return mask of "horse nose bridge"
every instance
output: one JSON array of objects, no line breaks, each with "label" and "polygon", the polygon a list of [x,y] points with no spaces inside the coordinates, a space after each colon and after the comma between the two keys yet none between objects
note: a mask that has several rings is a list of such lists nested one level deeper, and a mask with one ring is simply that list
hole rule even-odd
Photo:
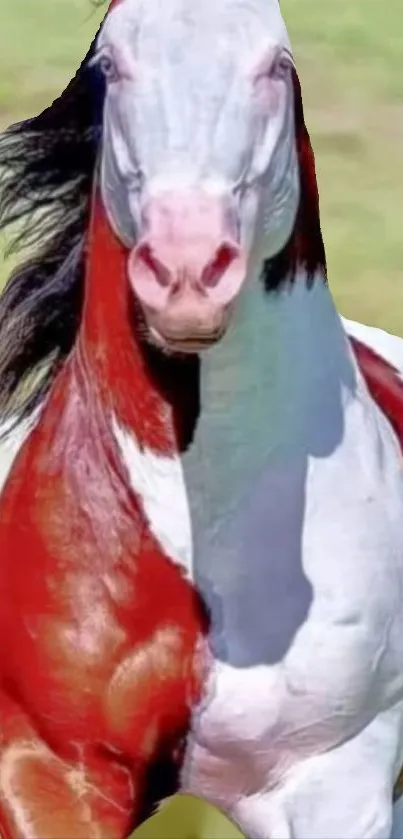
[{"label": "horse nose bridge", "polygon": [[165,254],[170,262],[174,256],[175,268],[180,266],[190,268],[199,261],[206,263],[221,241],[229,235],[228,224],[228,200],[225,195],[212,195],[199,190],[182,192],[170,190],[161,194],[150,197],[144,206],[143,217],[146,236],[156,249]]}]

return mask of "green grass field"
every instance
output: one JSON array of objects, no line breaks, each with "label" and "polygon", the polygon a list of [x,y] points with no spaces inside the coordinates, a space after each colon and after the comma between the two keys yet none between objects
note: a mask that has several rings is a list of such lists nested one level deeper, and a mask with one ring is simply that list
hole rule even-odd
[{"label": "green grass field", "polygon": [[[282,9],[288,25],[303,86],[306,116],[316,155],[322,211],[322,224],[327,250],[331,286],[341,313],[403,334],[403,75],[403,40],[401,36],[401,0],[355,0],[283,0]],[[37,112],[57,96],[74,72],[100,22],[105,6],[101,10],[88,0],[1,0],[0,23],[0,127]],[[0,281],[4,281],[8,265],[1,267]]]}]

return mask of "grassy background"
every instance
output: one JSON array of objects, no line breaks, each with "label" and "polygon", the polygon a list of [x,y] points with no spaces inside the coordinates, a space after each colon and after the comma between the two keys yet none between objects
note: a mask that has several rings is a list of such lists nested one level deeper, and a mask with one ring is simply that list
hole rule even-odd
[{"label": "grassy background", "polygon": [[[331,287],[342,314],[403,334],[403,116],[403,40],[401,36],[401,0],[363,0],[283,0],[282,7],[290,33],[303,87],[306,116],[316,155],[322,211],[322,225],[327,249]],[[0,23],[0,128],[39,111],[58,95],[75,71],[98,26],[105,8],[95,8],[90,0],[1,0]],[[8,267],[0,264],[0,283],[4,281]]]}]

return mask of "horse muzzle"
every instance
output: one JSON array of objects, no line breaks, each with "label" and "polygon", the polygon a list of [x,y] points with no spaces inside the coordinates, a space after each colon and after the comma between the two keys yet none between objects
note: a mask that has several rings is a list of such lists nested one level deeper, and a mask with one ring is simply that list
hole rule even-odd
[{"label": "horse muzzle", "polygon": [[236,240],[228,222],[225,202],[222,198],[201,193],[167,193],[151,199],[144,209],[144,234],[129,256],[129,276],[134,293],[142,308],[144,317],[152,335],[170,347],[178,347],[186,351],[195,351],[216,342],[226,330],[231,312],[246,276],[246,255]]}]

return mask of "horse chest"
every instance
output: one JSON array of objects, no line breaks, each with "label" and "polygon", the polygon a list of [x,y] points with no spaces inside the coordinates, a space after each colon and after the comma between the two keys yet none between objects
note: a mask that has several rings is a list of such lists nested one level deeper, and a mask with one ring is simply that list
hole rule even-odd
[{"label": "horse chest", "polygon": [[215,655],[230,661],[237,666],[248,666],[261,662],[274,663],[283,657],[297,629],[305,618],[311,598],[310,587],[302,567],[301,544],[301,527],[303,515],[303,464],[270,467],[261,462],[235,475],[230,462],[216,457],[213,471],[205,477],[204,485],[189,483],[189,503],[191,514],[194,551],[194,582],[207,603],[211,616],[211,642]]},{"label": "horse chest", "polygon": [[249,782],[257,788],[277,782],[284,771],[294,761],[331,748],[357,733],[383,702],[392,704],[403,696],[403,680],[401,674],[403,607],[398,593],[403,585],[403,556],[401,548],[401,519],[403,512],[403,486],[397,441],[383,418],[364,395],[345,411],[342,444],[322,458],[303,451],[277,463],[274,457],[261,458],[259,467],[230,510],[229,506],[196,541],[195,570],[213,614],[212,642],[217,666],[211,698],[198,721],[184,779],[185,786],[207,796],[217,761],[232,765],[232,787],[226,790],[217,778],[216,799],[222,803],[245,792]]}]

